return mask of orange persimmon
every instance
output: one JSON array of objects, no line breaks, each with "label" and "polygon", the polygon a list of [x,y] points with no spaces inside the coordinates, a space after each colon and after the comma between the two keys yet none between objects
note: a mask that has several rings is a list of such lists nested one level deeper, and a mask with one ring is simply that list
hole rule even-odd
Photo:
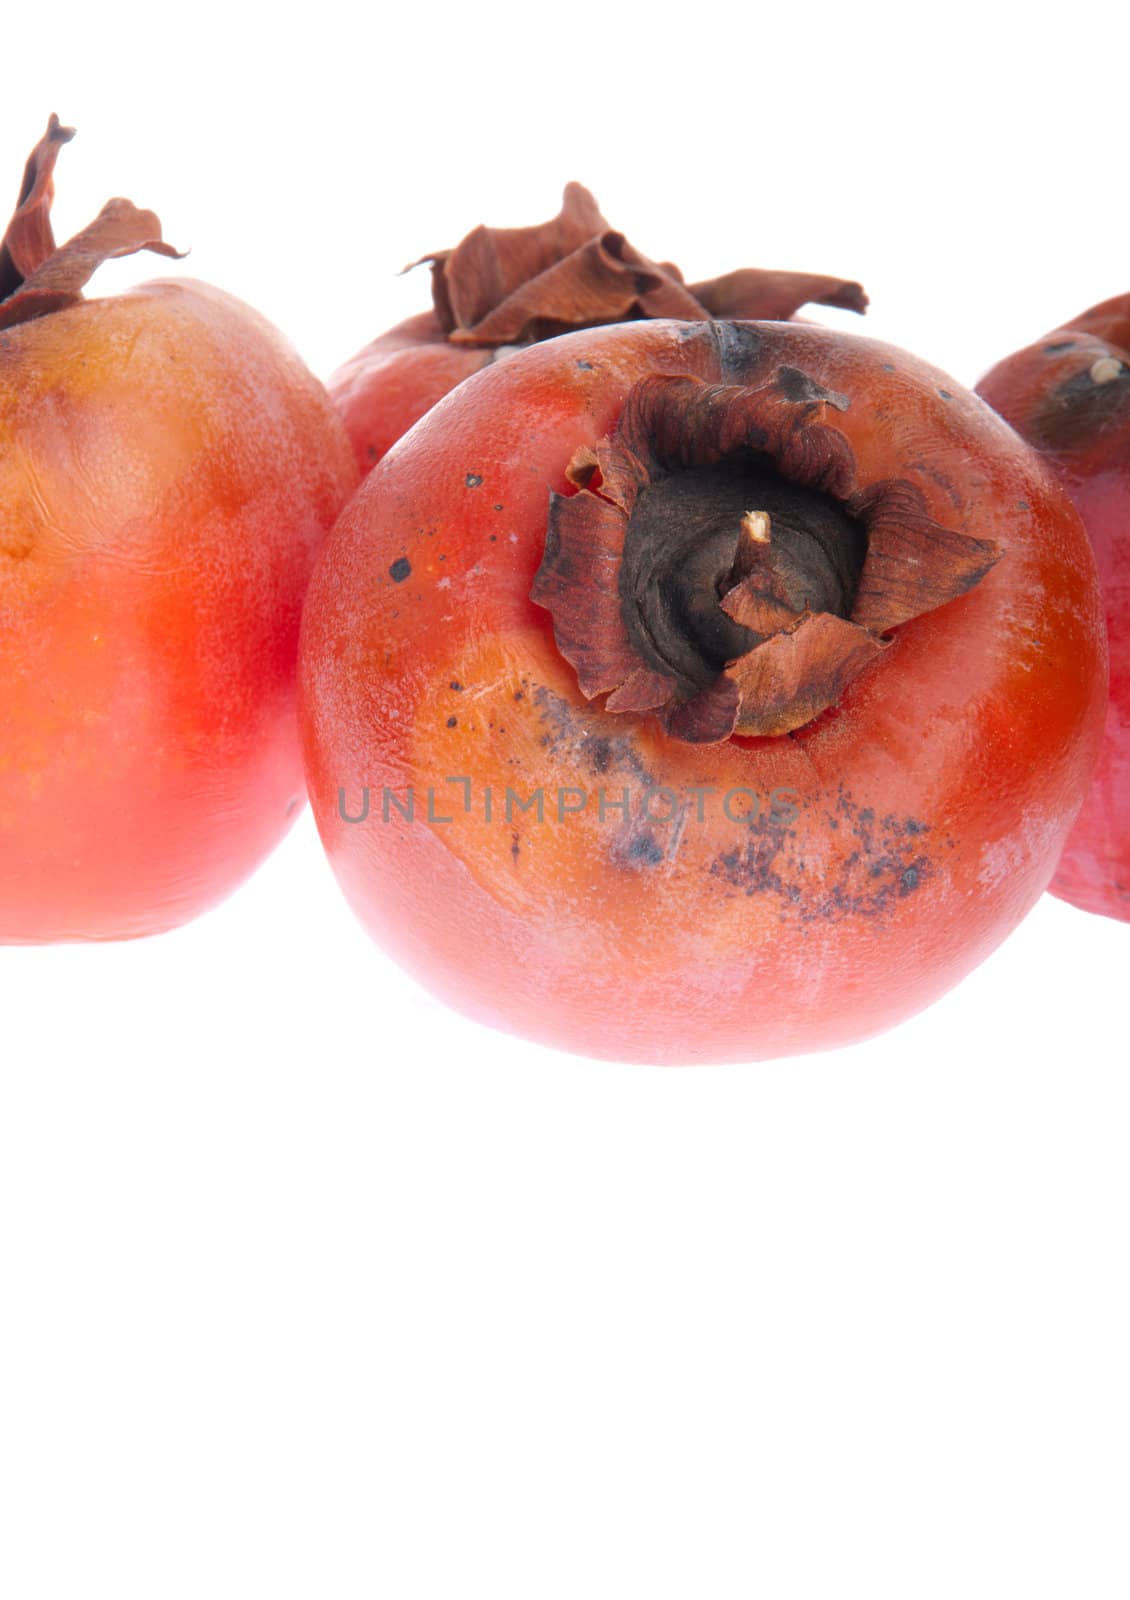
[{"label": "orange persimmon", "polygon": [[978,384],[978,392],[1044,457],[1079,510],[1093,546],[1103,587],[1110,656],[1110,693],[1104,741],[1095,776],[1050,886],[1052,893],[1088,911],[1130,922],[1130,295],[1099,304],[1028,347],[1000,361]]},{"label": "orange persimmon", "polygon": [[1105,694],[1104,635],[1095,565],[1076,511],[1040,462],[980,400],[916,358],[874,341],[797,323],[655,321],[577,332],[531,348],[459,385],[372,473],[337,524],[318,563],[305,610],[300,651],[300,716],[312,807],[335,873],[360,920],[419,981],[476,1018],[574,1052],[659,1063],[755,1059],[823,1048],[870,1036],[929,1004],[988,954],[1041,895],[1086,790],[1101,736]]},{"label": "orange persimmon", "polygon": [[0,942],[111,939],[158,932],[186,921],[230,892],[281,839],[304,801],[294,712],[298,623],[315,551],[358,479],[348,442],[322,386],[270,324],[237,300],[200,282],[156,281],[108,299],[84,299],[82,289],[101,261],[145,248],[171,256],[155,216],[116,199],[77,237],[56,249],[49,218],[55,158],[71,133],[54,118],[28,164],[17,210],[0,247]]}]

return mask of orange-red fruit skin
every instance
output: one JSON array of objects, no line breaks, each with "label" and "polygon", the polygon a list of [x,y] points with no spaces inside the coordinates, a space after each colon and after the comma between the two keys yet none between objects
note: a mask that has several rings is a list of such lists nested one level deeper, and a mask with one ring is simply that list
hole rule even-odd
[{"label": "orange-red fruit skin", "polygon": [[[839,705],[791,737],[681,746],[647,716],[614,716],[584,699],[529,591],[543,553],[549,491],[566,492],[565,465],[614,425],[630,386],[651,372],[698,373],[718,326],[654,322],[570,334],[489,368],[442,401],[369,477],[336,526],[317,567],[305,610],[300,658],[300,719],[313,810],[333,867],[353,908],[378,941],[424,984],[471,1016],[551,1045],[600,1057],[658,1063],[759,1059],[825,1048],[868,1037],[928,1005],[989,953],[1041,895],[1087,786],[1101,733],[1106,663],[1094,563],[1076,513],[1035,457],[979,400],[899,350],[811,325],[758,325],[763,354],[740,382],[758,382],[786,363],[853,399],[849,419],[861,468],[881,473],[892,450],[909,466],[939,521],[1006,544],[1007,555],[971,593],[902,628],[881,661],[849,686]],[[799,815],[789,827],[729,821],[715,808],[680,831],[594,816],[598,786],[614,798],[649,784],[799,795]],[[523,795],[577,785],[595,797],[589,811],[561,823],[502,812],[506,785]],[[410,786],[418,799],[414,821],[381,809],[385,787],[402,798]],[[363,786],[372,794],[369,820],[345,821],[359,810]],[[484,787],[494,790],[493,822],[483,821]],[[472,779],[472,811],[463,806],[462,777]]]},{"label": "orange-red fruit skin", "polygon": [[[1076,321],[1000,362],[978,383],[978,392],[1043,454],[1078,509],[1093,545],[1103,589],[1110,658],[1110,688],[1105,735],[1095,775],[1050,886],[1051,892],[1084,910],[1130,923],[1130,405],[1125,368],[1130,361],[1130,295],[1097,306]],[[1123,366],[1118,404],[1105,411],[1106,390],[1088,395],[1086,378],[1094,362],[1113,360]],[[1072,415],[1073,401],[1055,402],[1055,391],[1072,380],[1084,415]]]},{"label": "orange-red fruit skin", "polygon": [[202,283],[156,281],[117,297],[92,300],[0,333],[0,942],[110,939],[157,933],[182,923],[224,898],[280,841],[302,804],[303,785],[294,714],[296,649],[301,606],[316,550],[358,479],[347,441],[323,388],[274,329],[242,303]]},{"label": "orange-red fruit skin", "polygon": [[496,350],[447,343],[432,311],[412,317],[378,337],[332,375],[327,386],[349,436],[361,474],[367,474],[409,428],[458,384],[497,358]]}]

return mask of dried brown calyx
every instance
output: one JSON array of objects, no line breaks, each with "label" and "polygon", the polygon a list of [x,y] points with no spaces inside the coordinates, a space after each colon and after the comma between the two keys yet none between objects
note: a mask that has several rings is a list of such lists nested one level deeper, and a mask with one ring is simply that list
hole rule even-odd
[{"label": "dried brown calyx", "polygon": [[140,210],[124,199],[110,199],[95,221],[61,246],[56,245],[50,219],[54,190],[54,169],[60,149],[74,137],[74,130],[64,126],[52,114],[45,134],[28,158],[15,211],[0,244],[0,330],[78,304],[85,286],[102,262],[146,250],[177,259],[183,254],[162,240],[160,222],[153,212]]},{"label": "dried brown calyx", "polygon": [[453,343],[485,347],[532,342],[575,329],[644,318],[708,321],[714,318],[786,320],[806,304],[823,304],[862,313],[869,302],[860,284],[821,275],[746,269],[700,283],[686,284],[677,266],[648,259],[605,221],[592,194],[578,183],[566,186],[561,212],[548,223],[517,229],[476,228],[453,249],[420,258],[431,263],[434,313],[444,334]]},{"label": "dried brown calyx", "polygon": [[853,452],[834,420],[850,403],[791,367],[780,367],[764,386],[711,385],[693,377],[650,377],[632,387],[616,430],[595,447],[578,450],[567,472],[578,493],[552,496],[544,557],[531,596],[551,613],[557,647],[574,668],[586,698],[607,694],[606,711],[657,714],[673,737],[693,743],[719,742],[733,735],[768,736],[791,733],[835,703],[847,685],[888,649],[891,630],[965,593],[982,579],[1003,553],[995,543],[946,529],[930,518],[920,491],[906,479],[858,486]]}]

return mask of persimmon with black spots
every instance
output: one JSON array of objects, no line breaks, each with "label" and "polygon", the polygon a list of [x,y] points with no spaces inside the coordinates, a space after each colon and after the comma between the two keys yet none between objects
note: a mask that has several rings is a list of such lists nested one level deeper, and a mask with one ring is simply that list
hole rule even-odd
[{"label": "persimmon with black spots", "polygon": [[1080,512],[1095,552],[1103,588],[1110,657],[1110,692],[1103,746],[1095,776],[1051,884],[1051,892],[1085,910],[1130,922],[1130,295],[1104,302],[996,365],[981,381],[977,390],[1048,462]]},{"label": "persimmon with black spots", "polygon": [[16,212],[0,246],[0,942],[113,939],[164,931],[208,908],[232,890],[284,836],[304,799],[295,717],[295,669],[300,608],[316,550],[358,479],[348,442],[324,390],[278,333],[251,309],[218,290],[192,281],[154,281],[110,298],[85,298],[82,291],[101,261],[143,250],[173,256],[154,214],[113,199],[90,226],[57,248],[49,217],[56,156],[71,134],[54,117],[26,167]]},{"label": "persimmon with black spots", "polygon": [[1043,892],[1089,782],[1102,731],[1106,671],[1101,603],[1093,557],[1075,509],[1037,458],[983,402],[916,358],[877,342],[803,323],[657,320],[566,334],[480,372],[438,404],[370,475],[332,532],[311,583],[300,644],[300,719],[313,811],[339,884],[371,934],[422,982],[473,1017],[578,1053],[656,1063],[743,1060],[814,1050],[868,1037],[928,1005],[993,950]]}]

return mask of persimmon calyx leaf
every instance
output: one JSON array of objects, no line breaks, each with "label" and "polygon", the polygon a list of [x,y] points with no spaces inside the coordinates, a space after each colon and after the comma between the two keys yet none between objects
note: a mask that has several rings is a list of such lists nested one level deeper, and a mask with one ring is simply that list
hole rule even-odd
[{"label": "persimmon calyx leaf", "polygon": [[93,222],[61,246],[56,244],[50,218],[54,189],[54,169],[60,149],[74,137],[74,130],[64,126],[52,114],[46,132],[27,161],[16,209],[0,244],[0,330],[80,303],[86,285],[101,263],[145,250],[179,260],[184,254],[163,240],[158,216],[121,198],[111,199]]},{"label": "persimmon calyx leaf", "polygon": [[578,450],[566,473],[576,493],[551,495],[545,551],[530,597],[551,613],[557,648],[573,667],[586,698],[607,694],[606,711],[656,713],[672,736],[691,743],[719,742],[734,735],[775,736],[795,731],[838,702],[848,685],[887,651],[893,630],[974,588],[1004,553],[999,544],[944,527],[931,518],[921,491],[907,479],[860,483],[852,448],[834,420],[851,402],[790,367],[757,388],[711,384],[694,377],[649,377],[630,389],[616,429],[596,445]]},{"label": "persimmon calyx leaf", "polygon": [[525,228],[476,227],[456,247],[419,258],[431,265],[434,314],[445,336],[455,344],[494,346],[532,342],[575,329],[643,318],[707,321],[718,318],[785,320],[806,304],[815,303],[863,312],[869,302],[859,283],[813,274],[744,269],[688,286],[676,265],[652,261],[606,222],[591,192],[577,183],[567,184],[560,213],[548,222]]}]

